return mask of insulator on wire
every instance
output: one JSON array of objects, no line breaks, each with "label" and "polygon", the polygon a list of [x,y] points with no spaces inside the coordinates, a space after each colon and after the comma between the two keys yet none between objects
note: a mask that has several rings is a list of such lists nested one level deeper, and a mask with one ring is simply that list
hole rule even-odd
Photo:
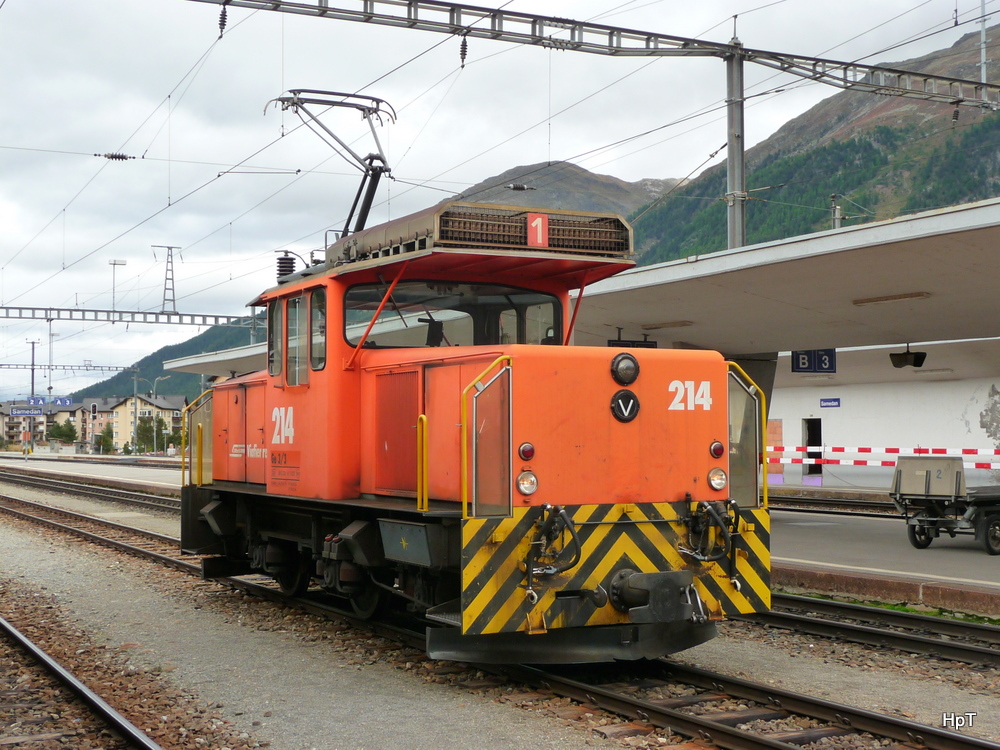
[{"label": "insulator on wire", "polygon": [[220,14],[219,23],[220,35],[220,39],[223,35],[226,27],[227,21],[227,9],[225,3],[221,9]]},{"label": "insulator on wire", "polygon": [[953,112],[951,117],[953,126],[956,124],[959,119],[960,113],[960,109],[956,106]]},{"label": "insulator on wire", "polygon": [[534,190],[537,188],[521,183],[513,183],[503,186],[507,189],[514,191],[521,191]]},{"label": "insulator on wire", "polygon": [[95,156],[105,158],[109,160],[125,161],[126,160],[135,159],[135,156],[130,156],[120,153],[106,153],[104,154],[95,154]]},{"label": "insulator on wire", "polygon": [[295,258],[286,253],[277,257],[277,276],[278,280],[285,276],[291,275],[295,270]]},{"label": "insulator on wire", "polygon": [[460,54],[461,68],[464,69],[466,58],[467,58],[468,46],[467,38],[463,37],[461,41],[460,50]]}]

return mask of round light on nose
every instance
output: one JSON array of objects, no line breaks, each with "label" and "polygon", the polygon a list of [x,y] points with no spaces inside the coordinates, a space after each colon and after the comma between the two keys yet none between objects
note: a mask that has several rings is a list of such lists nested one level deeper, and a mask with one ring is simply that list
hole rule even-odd
[{"label": "round light on nose", "polygon": [[726,488],[728,481],[726,473],[722,468],[712,468],[708,474],[708,482],[713,489],[721,491]]},{"label": "round light on nose", "polygon": [[517,487],[519,492],[524,495],[529,496],[535,493],[538,488],[538,480],[536,475],[530,471],[522,471],[517,478]]},{"label": "round light on nose", "polygon": [[725,452],[725,446],[719,441],[713,441],[710,446],[710,454],[712,457],[717,459],[722,458]]},{"label": "round light on nose", "polygon": [[524,461],[529,461],[533,459],[535,455],[535,447],[530,442],[525,442],[520,445],[518,449],[518,456]]},{"label": "round light on nose", "polygon": [[626,353],[620,353],[613,358],[611,365],[611,372],[612,376],[616,382],[622,385],[629,385],[637,379],[640,370],[639,364],[633,355]]}]

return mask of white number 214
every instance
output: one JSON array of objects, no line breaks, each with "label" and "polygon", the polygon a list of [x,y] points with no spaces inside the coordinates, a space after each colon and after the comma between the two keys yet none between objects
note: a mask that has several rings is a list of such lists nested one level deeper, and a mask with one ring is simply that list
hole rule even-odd
[{"label": "white number 214", "polygon": [[692,410],[699,408],[710,411],[712,403],[710,381],[702,381],[696,385],[695,381],[685,381],[673,380],[667,389],[674,394],[674,398],[668,410]]},{"label": "white number 214", "polygon": [[294,426],[293,407],[275,407],[272,412],[272,422],[274,422],[273,444],[293,444],[295,431]]}]

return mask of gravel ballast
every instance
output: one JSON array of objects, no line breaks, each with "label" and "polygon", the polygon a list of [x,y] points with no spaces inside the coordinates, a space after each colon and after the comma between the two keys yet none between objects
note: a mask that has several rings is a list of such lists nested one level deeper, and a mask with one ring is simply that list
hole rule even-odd
[{"label": "gravel ballast", "polygon": [[[437,683],[420,657],[401,669],[378,659],[360,638],[348,636],[347,649],[317,637],[313,641],[290,630],[307,617],[186,576],[75,541],[68,542],[5,520],[0,523],[0,585],[11,580],[15,595],[46,595],[101,647],[108,646],[127,657],[134,670],[165,674],[183,692],[211,707],[238,731],[275,750],[333,750],[393,748],[547,748],[568,750],[582,747],[617,748],[621,745],[528,710],[487,700],[479,693]],[[315,620],[317,634],[330,626]]]}]

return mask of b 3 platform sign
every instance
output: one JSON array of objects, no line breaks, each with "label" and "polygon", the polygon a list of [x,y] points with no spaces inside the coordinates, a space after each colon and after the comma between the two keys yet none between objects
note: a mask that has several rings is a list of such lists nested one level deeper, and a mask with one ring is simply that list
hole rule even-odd
[{"label": "b 3 platform sign", "polygon": [[821,350],[812,350],[792,351],[791,370],[794,373],[824,373],[829,374],[836,373],[836,349],[823,349]]}]

